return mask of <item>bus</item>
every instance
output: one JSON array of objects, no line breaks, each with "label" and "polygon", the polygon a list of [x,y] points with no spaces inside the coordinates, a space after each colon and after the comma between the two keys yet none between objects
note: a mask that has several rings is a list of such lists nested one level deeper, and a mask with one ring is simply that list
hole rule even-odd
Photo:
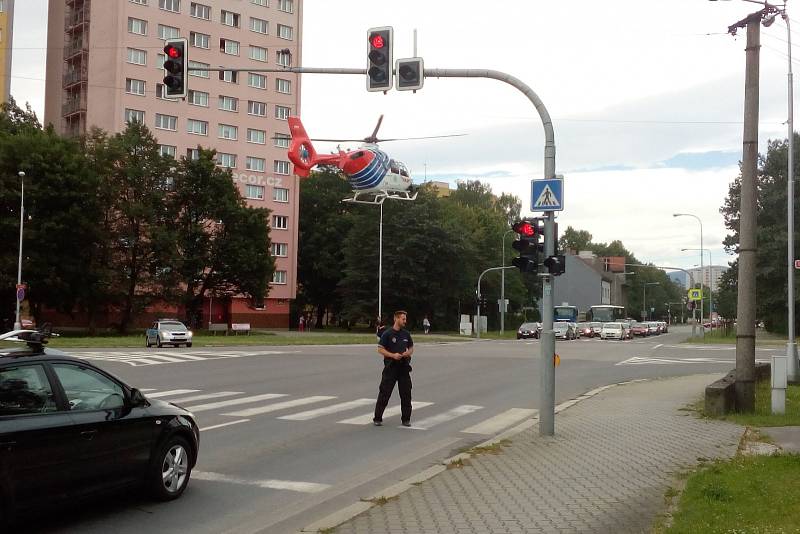
[{"label": "bus", "polygon": [[619,321],[626,318],[625,308],[621,306],[611,305],[596,305],[590,307],[586,315],[586,320],[592,322],[600,322],[602,323]]},{"label": "bus", "polygon": [[579,313],[577,306],[563,305],[559,306],[554,306],[554,314],[553,316],[554,322],[577,322]]}]

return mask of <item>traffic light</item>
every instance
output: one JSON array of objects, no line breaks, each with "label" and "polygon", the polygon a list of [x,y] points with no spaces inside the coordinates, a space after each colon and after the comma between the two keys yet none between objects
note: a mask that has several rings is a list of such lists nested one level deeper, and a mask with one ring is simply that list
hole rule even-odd
[{"label": "traffic light", "polygon": [[368,30],[368,43],[367,86],[367,91],[389,91],[393,86],[393,57],[392,53],[393,39],[393,27],[376,27]]},{"label": "traffic light", "polygon": [[424,81],[424,70],[423,59],[419,57],[414,58],[398,59],[396,63],[396,90],[417,90],[422,88]]},{"label": "traffic light", "polygon": [[531,220],[521,220],[516,222],[512,225],[512,229],[520,236],[512,245],[514,249],[520,252],[520,256],[512,260],[512,265],[516,266],[521,272],[535,272],[538,267],[538,258],[540,229],[536,218]]},{"label": "traffic light", "polygon": [[554,276],[559,276],[565,272],[565,255],[555,255],[549,257],[544,260],[543,264],[547,267],[550,274]]},{"label": "traffic light", "polygon": [[164,46],[165,60],[163,65],[165,72],[165,76],[163,80],[165,87],[165,92],[164,96],[167,98],[185,98],[187,95],[188,61],[186,54],[188,47],[187,39],[183,38],[167,39]]}]

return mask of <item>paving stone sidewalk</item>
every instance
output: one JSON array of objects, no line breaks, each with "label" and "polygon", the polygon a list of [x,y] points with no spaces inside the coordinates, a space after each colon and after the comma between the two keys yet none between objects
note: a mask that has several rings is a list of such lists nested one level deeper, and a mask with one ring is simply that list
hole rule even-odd
[{"label": "paving stone sidewalk", "polygon": [[649,532],[657,515],[665,510],[664,492],[671,486],[677,473],[698,465],[698,459],[727,458],[735,454],[744,428],[730,423],[701,419],[681,408],[699,398],[705,386],[716,379],[718,374],[686,377],[631,383],[607,389],[560,412],[555,419],[555,437],[539,437],[537,425],[516,435],[500,454],[482,454],[474,456],[463,467],[450,469],[412,488],[384,504],[373,508],[336,528],[335,533],[492,533],[549,532],[634,533]]}]

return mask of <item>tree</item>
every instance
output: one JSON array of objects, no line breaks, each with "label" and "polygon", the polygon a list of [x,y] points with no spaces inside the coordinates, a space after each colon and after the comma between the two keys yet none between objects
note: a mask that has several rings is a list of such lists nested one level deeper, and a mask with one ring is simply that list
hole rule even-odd
[{"label": "tree", "polygon": [[592,234],[585,230],[575,230],[572,226],[568,226],[559,239],[558,247],[560,251],[572,250],[578,252],[585,250],[591,250],[592,242]]}]

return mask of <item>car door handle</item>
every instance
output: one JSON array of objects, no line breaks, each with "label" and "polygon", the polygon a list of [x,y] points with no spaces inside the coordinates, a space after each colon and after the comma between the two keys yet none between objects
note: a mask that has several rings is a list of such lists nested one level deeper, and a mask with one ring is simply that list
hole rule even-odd
[{"label": "car door handle", "polygon": [[82,437],[87,440],[92,440],[97,433],[97,430],[89,430],[85,431],[82,431],[81,434]]}]

